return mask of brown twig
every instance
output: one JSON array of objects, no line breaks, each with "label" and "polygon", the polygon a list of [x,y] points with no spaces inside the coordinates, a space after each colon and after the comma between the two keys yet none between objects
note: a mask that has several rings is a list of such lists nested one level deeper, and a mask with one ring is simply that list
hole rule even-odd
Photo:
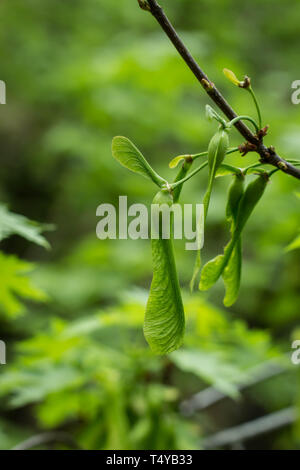
[{"label": "brown twig", "polygon": [[[230,105],[216,87],[209,79],[190,53],[180,38],[161,7],[156,0],[138,0],[139,5],[144,9],[149,11],[157,21],[168,36],[170,40],[195,76],[206,92],[223,113],[231,120],[238,116]],[[255,150],[260,156],[261,163],[269,164],[294,177],[300,180],[300,170],[284,160],[278,155],[273,147],[266,147],[261,138],[253,134],[249,128],[242,121],[238,121],[235,126],[239,132],[246,140],[250,144],[254,146]]]}]

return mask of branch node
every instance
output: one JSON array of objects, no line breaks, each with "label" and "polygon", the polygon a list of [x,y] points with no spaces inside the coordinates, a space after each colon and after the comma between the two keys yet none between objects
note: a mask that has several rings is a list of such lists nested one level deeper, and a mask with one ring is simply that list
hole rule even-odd
[{"label": "branch node", "polygon": [[271,146],[267,149],[269,150],[269,154],[272,155],[276,155],[276,151],[274,146]]},{"label": "branch node", "polygon": [[257,136],[260,141],[262,141],[264,137],[268,134],[269,126],[270,125],[267,125],[258,132]]},{"label": "branch node", "polygon": [[255,152],[257,151],[257,147],[256,145],[251,143],[247,141],[248,142],[246,142],[242,144],[238,147],[242,157],[246,155],[250,152]]},{"label": "branch node", "polygon": [[244,77],[244,81],[240,82],[238,86],[241,88],[246,89],[250,88],[251,84],[251,80],[250,77],[246,76]]},{"label": "branch node", "polygon": [[151,11],[151,9],[147,1],[148,0],[138,0],[138,1],[140,8],[144,10],[152,12]]},{"label": "branch node", "polygon": [[204,88],[208,93],[214,90],[214,84],[211,82],[203,78],[202,80],[201,78],[201,84],[202,84]]},{"label": "branch node", "polygon": [[281,161],[280,160],[277,165],[279,169],[283,170],[287,170],[288,168],[287,164],[285,162]]}]

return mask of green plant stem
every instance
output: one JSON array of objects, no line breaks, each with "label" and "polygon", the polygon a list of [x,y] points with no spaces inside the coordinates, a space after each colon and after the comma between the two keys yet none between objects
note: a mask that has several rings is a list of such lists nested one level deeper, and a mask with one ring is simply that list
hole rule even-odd
[{"label": "green plant stem", "polygon": [[169,185],[170,187],[170,188],[174,189],[178,186],[184,183],[194,176],[200,171],[205,168],[208,164],[207,160],[206,162],[205,162],[190,173],[184,178],[181,180],[176,182]]},{"label": "green plant stem", "polygon": [[258,167],[263,166],[263,163],[257,163],[250,165],[242,170],[244,174],[246,174],[248,170],[254,168]]},{"label": "green plant stem", "polygon": [[[251,165],[250,165],[242,170],[245,175],[249,169],[256,168],[265,165],[265,163],[256,163]],[[300,161],[298,162],[295,160],[286,160],[287,162],[292,163],[295,167],[300,166]],[[275,169],[268,174],[271,175],[276,172],[280,170],[279,169]]]},{"label": "green plant stem", "polygon": [[268,177],[270,177],[274,174],[279,171],[279,169],[275,169],[273,170],[268,173]]},{"label": "green plant stem", "polygon": [[197,154],[193,154],[189,156],[194,160],[198,158],[203,156],[207,156],[208,155],[208,151],[205,151]]},{"label": "green plant stem", "polygon": [[232,148],[228,150],[227,149],[226,155],[229,155],[238,151],[239,151],[239,147],[235,147],[233,148]]},{"label": "green plant stem", "polygon": [[[203,156],[207,156],[208,155],[208,151],[204,151],[206,152],[202,152],[198,154],[194,154],[190,156],[194,159],[192,160],[194,160],[198,158]],[[226,153],[228,155],[235,152],[239,151],[239,148],[238,147],[234,147],[234,148],[228,150]]]},{"label": "green plant stem", "polygon": [[[193,163],[193,161],[184,161],[178,174],[175,180],[174,179],[174,183],[179,182],[185,178],[191,167]],[[173,194],[173,202],[175,205],[178,201],[182,190],[183,184],[181,183],[182,184],[178,186],[174,189]]]},{"label": "green plant stem", "polygon": [[247,116],[241,115],[243,116],[238,116],[230,121],[228,124],[229,128],[230,127],[234,125],[239,121],[243,121],[244,120],[251,122],[255,128],[257,133],[258,133],[260,129],[255,120],[248,116]]},{"label": "green plant stem", "polygon": [[259,128],[262,129],[262,118],[260,108],[255,94],[251,86],[248,88],[247,89],[251,95],[255,105],[257,112],[258,116]]},{"label": "green plant stem", "polygon": [[[198,167],[190,173],[184,178],[180,180],[170,184],[169,186],[173,189],[180,185],[184,183],[194,176],[200,171],[205,168],[208,164],[208,162],[204,162],[203,164]],[[233,153],[239,150],[238,146],[234,148],[230,149],[225,153],[228,155]],[[204,153],[208,154],[206,153],[208,152],[204,152],[201,154],[195,154],[198,156],[203,156]],[[192,157],[196,157],[195,155]]]}]

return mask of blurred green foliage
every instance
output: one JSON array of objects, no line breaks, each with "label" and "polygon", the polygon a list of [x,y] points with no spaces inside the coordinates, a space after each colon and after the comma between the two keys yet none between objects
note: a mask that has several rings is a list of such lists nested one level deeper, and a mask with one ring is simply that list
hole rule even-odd
[{"label": "blurred green foliage", "polygon": [[[10,237],[1,241],[0,272],[0,335],[7,345],[7,365],[0,366],[0,448],[10,448],[28,436],[48,430],[65,430],[85,449],[188,449],[201,447],[201,438],[211,432],[300,402],[298,368],[250,389],[242,401],[236,385],[251,380],[250,368],[290,352],[292,339],[299,339],[299,237],[299,212],[299,182],[278,172],[273,178],[244,235],[244,265],[240,298],[235,306],[226,311],[221,307],[223,291],[221,282],[207,294],[187,294],[194,254],[185,252],[183,243],[176,242],[176,252],[187,317],[187,332],[183,348],[164,358],[152,355],[142,335],[143,314],[151,277],[151,252],[147,241],[114,240],[100,241],[96,239],[96,207],[103,202],[118,203],[118,195],[128,195],[128,203],[150,203],[153,197],[152,183],[128,173],[111,157],[111,140],[114,135],[126,135],[136,143],[158,173],[171,180],[173,174],[167,165],[173,156],[205,150],[214,130],[205,117],[204,109],[208,99],[149,14],[140,10],[135,0],[74,0],[68,3],[57,0],[7,0],[0,3],[1,79],[7,83],[7,105],[0,107],[1,164],[0,201],[8,205],[13,213],[1,206],[0,225],[9,213]],[[271,126],[266,142],[275,145],[285,158],[299,158],[300,136],[300,108],[290,103],[291,82],[299,78],[298,22],[300,7],[298,0],[254,0],[250,3],[231,0],[175,0],[161,2],[200,64],[240,113],[255,113],[248,95],[225,80],[221,70],[227,66],[239,76],[250,75],[262,106],[264,123]],[[212,200],[205,245],[207,260],[219,252],[227,241],[228,229],[224,221],[225,197],[230,178],[218,178]],[[186,418],[179,411],[179,403],[210,384],[238,402],[224,401],[218,408]],[[299,425],[251,443],[248,448],[300,448]],[[185,185],[182,202],[201,202],[206,185],[207,173]],[[57,227],[46,236],[53,249],[45,252],[40,232],[46,228],[16,217],[16,213]],[[255,154],[228,157],[229,162],[242,167],[256,161]],[[242,143],[236,132],[232,145]]]}]

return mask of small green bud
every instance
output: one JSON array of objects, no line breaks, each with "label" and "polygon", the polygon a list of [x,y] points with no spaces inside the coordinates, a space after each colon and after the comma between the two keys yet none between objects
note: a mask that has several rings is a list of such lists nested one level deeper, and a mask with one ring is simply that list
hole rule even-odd
[{"label": "small green bud", "polygon": [[151,11],[151,9],[147,1],[148,0],[138,0],[138,2],[140,6],[143,10],[150,11]]}]

